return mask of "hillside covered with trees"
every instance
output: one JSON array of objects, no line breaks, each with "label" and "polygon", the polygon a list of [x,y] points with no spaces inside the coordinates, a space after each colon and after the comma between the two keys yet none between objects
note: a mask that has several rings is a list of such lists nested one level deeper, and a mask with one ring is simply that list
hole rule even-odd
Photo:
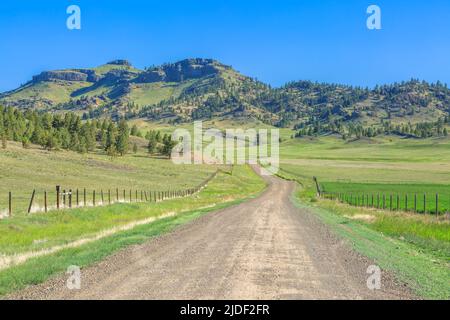
[{"label": "hillside covered with trees", "polygon": [[280,88],[274,88],[257,80],[241,74],[231,67],[211,59],[187,59],[178,62],[149,67],[142,70],[135,68],[127,60],[116,60],[95,68],[87,69],[72,69],[43,72],[16,90],[4,93],[0,97],[0,104],[16,107],[23,110],[42,110],[57,113],[73,112],[81,116],[81,120],[110,119],[114,120],[142,118],[151,121],[158,121],[175,124],[201,119],[226,118],[255,119],[270,125],[295,128],[300,136],[322,132],[336,132],[344,135],[369,136],[383,132],[393,132],[420,137],[445,134],[450,112],[450,89],[444,83],[430,83],[413,79],[404,82],[367,88],[307,81],[291,82]]}]

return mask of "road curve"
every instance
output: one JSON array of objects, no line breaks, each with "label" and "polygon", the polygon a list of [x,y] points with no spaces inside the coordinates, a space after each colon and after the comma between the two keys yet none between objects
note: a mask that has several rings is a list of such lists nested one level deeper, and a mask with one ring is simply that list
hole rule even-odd
[{"label": "road curve", "polygon": [[383,272],[382,290],[369,290],[366,284],[367,276],[366,271],[371,262],[351,250],[345,243],[334,236],[306,209],[297,209],[289,199],[295,187],[294,183],[285,181],[275,177],[266,177],[268,188],[261,196],[236,206],[206,215],[167,234],[121,251],[93,266],[82,270],[82,283],[80,291],[66,289],[66,277],[60,276],[41,285],[30,287],[12,296],[12,298],[33,299],[401,299],[410,297],[407,289],[394,281],[392,276]]}]

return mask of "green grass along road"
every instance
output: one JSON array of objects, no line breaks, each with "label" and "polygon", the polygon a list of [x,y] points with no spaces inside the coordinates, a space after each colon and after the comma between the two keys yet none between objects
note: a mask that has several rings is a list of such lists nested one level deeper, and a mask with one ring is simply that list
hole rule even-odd
[{"label": "green grass along road", "polygon": [[316,198],[316,192],[311,178],[281,170],[280,177],[297,181],[301,184],[300,190],[292,197],[292,201],[299,207],[307,208],[337,234],[348,241],[355,250],[375,261],[381,268],[392,272],[403,282],[413,289],[418,296],[426,298],[449,299],[450,295],[450,245],[450,221],[443,216],[436,218],[435,216],[401,212],[393,213],[384,210],[370,209],[354,207],[334,201]]},{"label": "green grass along road", "polygon": [[64,272],[69,265],[87,266],[107,256],[120,249],[132,244],[141,243],[152,237],[172,230],[177,226],[188,222],[206,213],[232,205],[254,196],[263,191],[266,183],[247,166],[234,167],[233,174],[221,173],[209,183],[207,187],[196,195],[188,198],[170,200],[155,204],[118,204],[110,206],[87,209],[76,209],[27,217],[21,217],[0,221],[0,252],[10,254],[42,249],[72,242],[102,230],[152,216],[157,217],[172,212],[177,212],[174,216],[161,219],[154,222],[136,227],[78,247],[65,249],[50,255],[32,258],[20,265],[0,271],[0,294],[3,295],[28,285],[40,283],[44,281],[54,274]]},{"label": "green grass along road", "polygon": [[309,209],[323,222],[332,230],[341,237],[350,243],[354,250],[371,259],[384,270],[388,270],[394,273],[396,277],[411,288],[420,297],[431,299],[450,299],[450,267],[447,254],[446,258],[437,256],[435,251],[425,249],[412,243],[385,233],[359,221],[328,208],[324,208],[319,204],[308,204],[294,197],[293,201],[297,206]]}]

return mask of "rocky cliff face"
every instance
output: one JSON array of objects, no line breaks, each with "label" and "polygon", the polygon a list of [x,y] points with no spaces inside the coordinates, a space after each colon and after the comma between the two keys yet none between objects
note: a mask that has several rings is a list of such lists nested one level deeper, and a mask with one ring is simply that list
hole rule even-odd
[{"label": "rocky cliff face", "polygon": [[38,75],[33,77],[33,82],[46,81],[62,80],[67,81],[83,81],[94,82],[98,81],[99,77],[94,73],[96,72],[92,70],[88,70],[78,69],[80,70],[75,70],[53,71],[45,71]]},{"label": "rocky cliff face", "polygon": [[190,79],[195,79],[219,73],[221,69],[231,68],[211,59],[188,59],[172,64],[168,64],[148,70],[140,75],[136,80],[136,82],[146,83],[163,81],[166,82],[179,82]]},{"label": "rocky cliff face", "polygon": [[[119,81],[133,81],[139,83],[166,82],[181,82],[190,79],[196,79],[216,74],[225,69],[231,68],[211,59],[198,59],[188,59],[172,64],[167,64],[147,70],[136,77],[136,73],[118,69],[108,72],[105,76],[101,77],[94,70],[86,69],[73,69],[57,71],[45,71],[38,75],[33,77],[33,82],[62,80],[65,81],[85,81],[94,83],[100,81],[114,82]],[[111,65],[126,66],[130,68],[131,64],[128,60],[114,60],[107,63]]]},{"label": "rocky cliff face", "polygon": [[120,59],[116,60],[114,60],[107,63],[108,64],[113,65],[117,65],[131,67],[132,65],[128,60]]}]

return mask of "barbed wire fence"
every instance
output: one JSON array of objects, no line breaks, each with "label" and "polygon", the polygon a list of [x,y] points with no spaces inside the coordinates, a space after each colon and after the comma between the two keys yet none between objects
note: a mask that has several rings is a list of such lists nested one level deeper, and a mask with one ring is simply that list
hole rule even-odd
[{"label": "barbed wire fence", "polygon": [[67,187],[55,186],[54,190],[39,189],[35,189],[28,192],[18,191],[9,191],[5,197],[0,202],[0,219],[9,218],[17,215],[43,213],[54,211],[88,207],[94,207],[105,206],[120,203],[128,203],[159,202],[172,199],[188,197],[193,195],[199,192],[207,186],[209,182],[217,176],[221,169],[218,169],[196,187],[182,189],[150,190],[119,188],[119,187],[104,189],[76,188],[72,189]]}]

